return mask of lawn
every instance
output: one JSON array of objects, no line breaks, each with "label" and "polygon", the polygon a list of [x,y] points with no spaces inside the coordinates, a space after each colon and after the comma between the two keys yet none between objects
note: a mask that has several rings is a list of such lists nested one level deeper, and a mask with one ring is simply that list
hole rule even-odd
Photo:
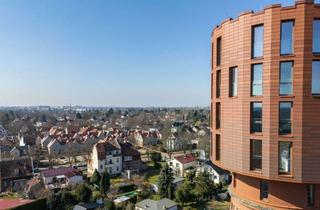
[{"label": "lawn", "polygon": [[208,202],[207,207],[208,205],[208,209],[212,208],[216,210],[228,210],[230,206],[230,202],[226,201],[210,201],[212,202]]},{"label": "lawn", "polygon": [[159,174],[154,174],[156,175],[152,175],[148,177],[148,182],[153,184],[157,184],[158,182]]}]

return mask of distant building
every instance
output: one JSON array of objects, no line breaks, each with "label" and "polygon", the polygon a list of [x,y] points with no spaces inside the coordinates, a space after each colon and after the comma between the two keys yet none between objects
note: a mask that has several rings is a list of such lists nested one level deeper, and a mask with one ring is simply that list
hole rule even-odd
[{"label": "distant building", "polygon": [[121,173],[122,171],[122,158],[121,147],[117,140],[118,139],[113,138],[109,139],[108,137],[103,140],[99,141],[98,143],[94,145],[92,150],[91,159],[88,163],[88,174],[93,174],[95,168],[98,172],[103,173],[106,169],[110,175],[116,175]]},{"label": "distant building", "polygon": [[213,164],[211,161],[202,161],[201,160],[200,165],[197,169],[197,173],[201,172],[205,172],[209,174],[210,179],[216,184],[220,183],[224,184],[229,183],[230,178],[230,174],[226,171]]},{"label": "distant building", "polygon": [[173,171],[176,176],[184,177],[187,171],[190,170],[195,170],[198,165],[198,162],[196,158],[191,154],[185,154],[187,155],[183,155],[175,157],[171,160],[168,161],[168,164],[170,168],[172,168]]},{"label": "distant building", "polygon": [[135,204],[135,210],[177,210],[178,208],[178,207],[177,203],[167,198],[165,198],[157,201],[149,199],[146,199],[139,202]]}]

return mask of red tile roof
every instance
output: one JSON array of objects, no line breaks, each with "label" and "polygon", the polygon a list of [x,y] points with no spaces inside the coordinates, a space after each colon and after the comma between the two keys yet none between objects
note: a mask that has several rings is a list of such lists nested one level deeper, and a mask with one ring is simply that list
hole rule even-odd
[{"label": "red tile roof", "polygon": [[77,171],[75,168],[71,167],[62,167],[58,168],[48,169],[42,171],[42,176],[47,177],[51,177],[60,175],[64,175],[70,172]]},{"label": "red tile roof", "polygon": [[33,200],[21,199],[15,198],[17,199],[0,199],[0,210],[11,209],[25,204],[33,202]]},{"label": "red tile roof", "polygon": [[187,155],[183,155],[175,157],[176,160],[183,164],[186,164],[194,161],[197,159],[191,154],[185,154]]}]

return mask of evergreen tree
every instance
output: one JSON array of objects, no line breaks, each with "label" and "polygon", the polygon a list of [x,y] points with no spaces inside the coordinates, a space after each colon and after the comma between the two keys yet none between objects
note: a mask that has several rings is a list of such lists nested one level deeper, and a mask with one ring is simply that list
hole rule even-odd
[{"label": "evergreen tree", "polygon": [[93,174],[90,179],[90,182],[95,185],[98,186],[99,186],[101,177],[98,171],[97,170],[96,168]]},{"label": "evergreen tree", "polygon": [[80,184],[76,187],[75,192],[77,196],[79,201],[85,203],[89,202],[90,201],[92,192],[90,188],[87,184],[81,183],[83,184]]},{"label": "evergreen tree", "polygon": [[100,189],[101,193],[105,196],[108,190],[109,190],[110,184],[110,178],[108,173],[106,169],[101,176],[100,183]]},{"label": "evergreen tree", "polygon": [[174,175],[171,168],[166,164],[161,170],[159,177],[159,193],[162,199],[163,198],[167,198],[172,199],[173,197],[174,185],[173,183],[174,179]]}]

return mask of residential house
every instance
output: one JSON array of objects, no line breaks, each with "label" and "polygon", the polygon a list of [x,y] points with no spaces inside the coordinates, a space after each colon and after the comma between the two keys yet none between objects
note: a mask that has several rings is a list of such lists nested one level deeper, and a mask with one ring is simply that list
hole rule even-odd
[{"label": "residential house", "polygon": [[182,155],[175,157],[171,160],[168,161],[168,164],[170,168],[172,168],[173,171],[176,176],[184,177],[187,171],[196,169],[198,165],[198,162],[196,158],[191,154],[185,154],[187,155]]},{"label": "residential house", "polygon": [[10,151],[10,155],[15,159],[25,156],[28,156],[29,152],[29,146],[17,146],[13,147]]},{"label": "residential house", "polygon": [[72,167],[59,167],[61,168],[46,169],[41,172],[41,176],[45,185],[50,188],[58,187],[62,187],[70,185],[74,185],[83,181],[83,178],[81,174],[76,168]]},{"label": "residential house", "polygon": [[163,198],[163,199],[157,201],[149,199],[146,199],[139,202],[135,204],[135,210],[177,210],[178,208],[178,204],[175,202],[167,198]]},{"label": "residential house", "polygon": [[167,150],[170,151],[175,151],[183,149],[184,145],[184,142],[180,140],[180,142],[178,139],[176,135],[177,134],[171,134],[167,140],[165,145]]},{"label": "residential house", "polygon": [[88,174],[93,174],[94,170],[96,170],[101,173],[107,170],[110,175],[116,175],[121,173],[122,171],[122,158],[121,147],[116,138],[112,137],[108,137],[94,145],[92,150],[91,159],[88,163]]},{"label": "residential house", "polygon": [[202,161],[198,164],[200,165],[198,169],[197,168],[197,173],[202,172],[206,172],[208,173],[211,180],[214,181],[215,184],[222,183],[224,184],[229,183],[230,179],[230,174],[226,171],[213,164],[211,161]]},{"label": "residential house", "polygon": [[123,170],[128,171],[126,170],[130,170],[132,172],[139,172],[146,169],[146,167],[141,160],[140,152],[134,148],[132,144],[128,142],[120,144],[121,146],[122,156],[122,160]]}]

